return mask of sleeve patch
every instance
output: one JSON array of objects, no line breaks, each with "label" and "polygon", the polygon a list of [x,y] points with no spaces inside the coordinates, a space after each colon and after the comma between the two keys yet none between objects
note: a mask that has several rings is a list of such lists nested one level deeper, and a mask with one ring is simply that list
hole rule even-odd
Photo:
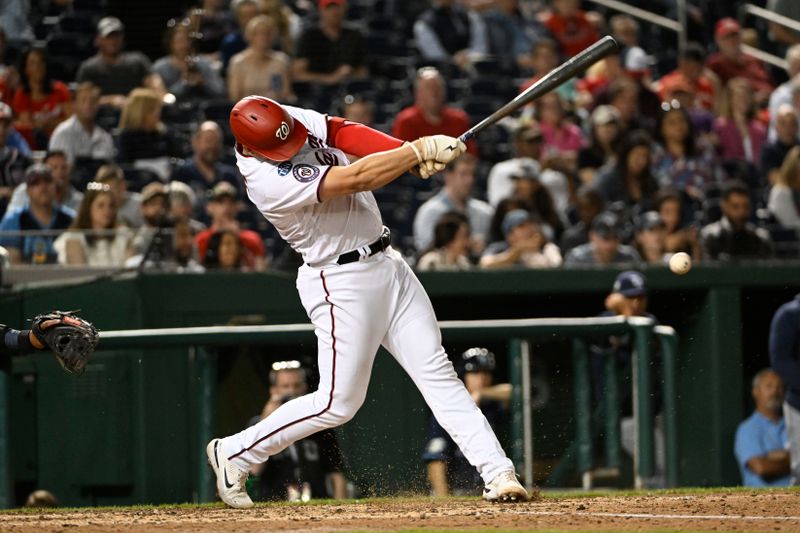
[{"label": "sleeve patch", "polygon": [[279,176],[286,176],[291,170],[293,166],[293,164],[289,161],[285,161],[281,163],[280,163],[277,168],[277,172]]},{"label": "sleeve patch", "polygon": [[[296,164],[292,171],[294,177],[298,182],[306,183],[314,181],[320,175],[320,168],[306,164]],[[288,174],[288,169],[286,171]]]}]

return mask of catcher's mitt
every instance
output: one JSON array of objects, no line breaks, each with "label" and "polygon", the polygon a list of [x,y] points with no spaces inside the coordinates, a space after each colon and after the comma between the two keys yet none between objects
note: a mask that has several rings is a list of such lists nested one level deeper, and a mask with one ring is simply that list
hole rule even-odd
[{"label": "catcher's mitt", "polygon": [[53,311],[47,314],[37,315],[33,320],[31,330],[34,336],[43,344],[52,351],[63,368],[68,372],[78,374],[82,373],[99,340],[99,336],[95,327],[87,321],[77,316],[72,312]]}]

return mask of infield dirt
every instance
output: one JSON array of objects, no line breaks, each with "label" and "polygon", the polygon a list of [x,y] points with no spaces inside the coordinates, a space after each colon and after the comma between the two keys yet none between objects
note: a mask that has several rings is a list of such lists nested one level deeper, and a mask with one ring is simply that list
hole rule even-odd
[{"label": "infield dirt", "polygon": [[435,529],[485,531],[508,530],[591,531],[629,530],[634,531],[711,531],[800,532],[800,491],[739,491],[689,494],[649,494],[630,496],[603,496],[593,497],[569,496],[547,497],[538,501],[505,505],[485,503],[479,500],[436,500],[424,498],[404,498],[318,504],[261,504],[247,511],[227,509],[220,505],[89,509],[28,510],[0,513],[0,530],[17,532],[50,531],[312,531],[424,530]]}]

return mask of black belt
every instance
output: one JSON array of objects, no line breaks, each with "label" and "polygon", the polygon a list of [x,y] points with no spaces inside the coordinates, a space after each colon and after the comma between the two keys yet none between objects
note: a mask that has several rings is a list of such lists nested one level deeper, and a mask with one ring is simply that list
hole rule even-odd
[{"label": "black belt", "polygon": [[[391,243],[391,237],[389,229],[384,227],[383,232],[379,238],[379,239],[369,245],[368,248],[369,252],[366,257],[372,256],[388,248]],[[343,254],[338,257],[336,263],[340,265],[356,262],[362,259],[365,251],[354,250]]]}]

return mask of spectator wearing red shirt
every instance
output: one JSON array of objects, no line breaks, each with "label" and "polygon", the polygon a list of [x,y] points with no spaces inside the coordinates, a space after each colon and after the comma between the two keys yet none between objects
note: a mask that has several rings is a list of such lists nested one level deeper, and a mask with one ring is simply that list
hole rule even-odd
[{"label": "spectator wearing red shirt", "polygon": [[656,82],[656,89],[661,100],[668,101],[677,88],[690,90],[693,97],[693,108],[697,107],[711,111],[714,107],[715,101],[718,91],[717,85],[718,81],[709,77],[704,67],[705,54],[701,45],[697,43],[689,43],[685,49],[679,56],[677,69],[665,75]]},{"label": "spectator wearing red shirt", "polygon": [[563,55],[567,57],[574,56],[595,42],[599,37],[595,28],[584,11],[579,9],[580,0],[551,0],[551,10],[544,12],[541,17],[542,22],[559,43]]},{"label": "spectator wearing red shirt", "polygon": [[733,18],[723,18],[717,24],[715,30],[715,39],[719,52],[711,55],[706,64],[720,79],[721,83],[725,86],[732,78],[741,77],[747,79],[757,93],[756,98],[758,102],[766,101],[774,87],[770,76],[763,63],[751,56],[745,54],[742,50],[741,27]]},{"label": "spectator wearing red shirt", "polygon": [[241,268],[249,270],[262,271],[266,269],[266,250],[260,236],[254,231],[239,228],[236,216],[240,208],[237,189],[229,183],[221,181],[213,189],[207,207],[211,220],[211,226],[206,230],[198,234],[195,239],[200,258],[206,258],[210,240],[215,234],[224,230],[232,230],[238,233],[241,254],[240,261]]},{"label": "spectator wearing red shirt", "polygon": [[72,101],[69,89],[64,83],[51,78],[46,51],[42,48],[33,47],[22,56],[20,85],[16,90],[11,107],[17,117],[15,127],[26,139],[33,149],[46,149],[50,136],[57,125],[72,114]]},{"label": "spectator wearing red shirt", "polygon": [[[463,110],[450,107],[445,104],[446,89],[445,82],[437,68],[430,67],[422,67],[417,73],[415,84],[415,100],[414,104],[400,111],[393,125],[392,134],[396,138],[407,141],[412,141],[422,136],[441,134],[458,137],[470,128],[469,117]],[[477,147],[473,139],[466,144],[469,152],[477,157]]]}]

